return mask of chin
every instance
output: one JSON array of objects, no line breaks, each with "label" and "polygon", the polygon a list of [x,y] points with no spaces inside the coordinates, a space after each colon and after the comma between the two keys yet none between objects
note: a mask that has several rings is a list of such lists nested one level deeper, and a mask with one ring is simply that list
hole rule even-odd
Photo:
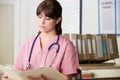
[{"label": "chin", "polygon": [[40,28],[41,33],[42,32],[45,32],[46,30],[42,28]]},{"label": "chin", "polygon": [[46,33],[48,32],[44,30],[40,30],[40,32]]}]

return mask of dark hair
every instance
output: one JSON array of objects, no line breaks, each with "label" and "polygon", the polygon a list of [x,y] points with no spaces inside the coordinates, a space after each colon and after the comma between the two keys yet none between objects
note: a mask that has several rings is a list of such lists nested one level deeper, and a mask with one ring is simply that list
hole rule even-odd
[{"label": "dark hair", "polygon": [[[58,17],[61,17],[62,19],[62,8],[60,4],[57,0],[45,0],[38,5],[36,15],[38,16],[43,12],[46,14],[44,15],[53,19],[58,19]],[[57,24],[56,25],[55,30],[56,28],[57,35],[62,34],[62,30],[61,25],[62,20]]]}]

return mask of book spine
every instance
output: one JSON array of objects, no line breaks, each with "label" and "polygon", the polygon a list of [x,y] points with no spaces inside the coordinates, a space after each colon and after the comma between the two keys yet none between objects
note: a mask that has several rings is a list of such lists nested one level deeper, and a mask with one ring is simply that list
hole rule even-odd
[{"label": "book spine", "polygon": [[97,47],[98,59],[103,59],[103,53],[102,46],[102,42],[101,35],[96,35],[96,39]]}]

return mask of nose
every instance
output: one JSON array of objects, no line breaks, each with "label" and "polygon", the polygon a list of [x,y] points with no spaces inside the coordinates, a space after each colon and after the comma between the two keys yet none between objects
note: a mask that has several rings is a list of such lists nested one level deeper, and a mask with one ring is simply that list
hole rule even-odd
[{"label": "nose", "polygon": [[45,18],[42,18],[41,20],[41,24],[45,24]]}]

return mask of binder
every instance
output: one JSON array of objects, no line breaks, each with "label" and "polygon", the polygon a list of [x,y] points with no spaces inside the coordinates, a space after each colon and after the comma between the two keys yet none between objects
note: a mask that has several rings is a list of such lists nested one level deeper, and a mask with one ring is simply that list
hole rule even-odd
[{"label": "binder", "polygon": [[92,34],[92,46],[93,56],[94,58],[93,59],[97,60],[98,58],[97,48],[96,43],[96,35],[94,34]]},{"label": "binder", "polygon": [[85,40],[86,39],[82,38],[82,34],[78,34],[77,36],[78,40],[78,46],[79,58],[80,61],[86,60],[86,52],[85,49],[86,51],[85,46]]},{"label": "binder", "polygon": [[92,35],[90,34],[86,34],[84,35],[85,37],[85,41],[86,45],[85,43],[86,47],[86,51],[87,53],[86,56],[87,54],[87,59],[91,59],[90,60],[94,58],[93,56],[92,45]]},{"label": "binder", "polygon": [[107,43],[106,36],[104,35],[102,35],[102,45],[103,55],[103,59],[106,60],[108,59],[108,55],[107,48]]},{"label": "binder", "polygon": [[99,60],[103,59],[103,54],[102,41],[102,36],[99,34],[97,34],[96,37],[96,45],[98,58]]},{"label": "binder", "polygon": [[82,47],[82,35],[81,34],[77,34],[77,38],[78,48],[78,54],[79,60],[83,60]]},{"label": "binder", "polygon": [[119,58],[119,54],[118,49],[117,39],[115,34],[106,34],[107,44],[108,58],[111,59]]},{"label": "binder", "polygon": [[70,40],[73,42],[74,46],[78,49],[77,36],[77,34],[73,33],[70,35]]},{"label": "binder", "polygon": [[85,35],[82,35],[82,39],[81,43],[82,41],[81,47],[82,45],[82,55],[81,53],[82,57],[81,55],[82,59],[81,57],[82,60],[87,60],[87,53],[86,46]]}]

